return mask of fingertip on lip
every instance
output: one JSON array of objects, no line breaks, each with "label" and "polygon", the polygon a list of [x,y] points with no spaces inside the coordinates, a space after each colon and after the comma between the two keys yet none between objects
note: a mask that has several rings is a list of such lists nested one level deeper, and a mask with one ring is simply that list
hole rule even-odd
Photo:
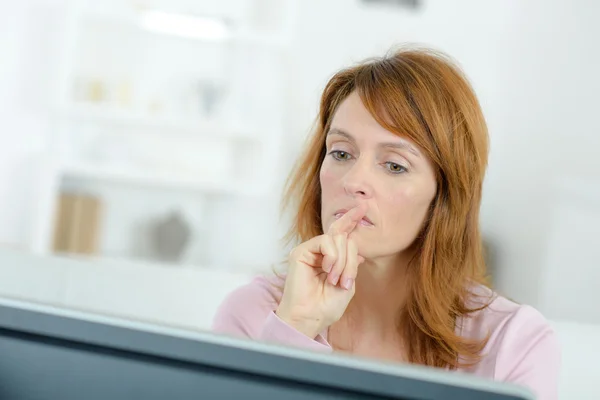
[{"label": "fingertip on lip", "polygon": [[343,208],[336,210],[333,214],[334,218],[338,219],[342,217],[347,214],[351,219],[360,221],[360,219],[364,219],[368,222],[372,224],[370,220],[366,215],[369,209],[368,205],[365,203],[360,203],[360,204],[353,206],[349,208]]},{"label": "fingertip on lip", "polygon": [[360,225],[363,226],[369,227],[374,226],[374,224],[368,220],[367,220],[363,218],[359,222]]},{"label": "fingertip on lip", "polygon": [[365,214],[367,210],[367,207],[365,203],[362,203],[358,205],[352,209],[357,213],[361,214]]}]

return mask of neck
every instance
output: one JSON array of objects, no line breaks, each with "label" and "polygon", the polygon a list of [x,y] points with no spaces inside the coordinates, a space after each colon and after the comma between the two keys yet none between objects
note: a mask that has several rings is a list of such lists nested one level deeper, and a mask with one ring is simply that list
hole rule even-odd
[{"label": "neck", "polygon": [[359,320],[361,325],[366,324],[370,329],[374,328],[382,332],[391,331],[396,331],[399,313],[405,302],[407,291],[406,273],[408,264],[408,258],[402,255],[381,259],[368,260],[360,266],[356,280],[356,292],[348,310],[353,319]]}]

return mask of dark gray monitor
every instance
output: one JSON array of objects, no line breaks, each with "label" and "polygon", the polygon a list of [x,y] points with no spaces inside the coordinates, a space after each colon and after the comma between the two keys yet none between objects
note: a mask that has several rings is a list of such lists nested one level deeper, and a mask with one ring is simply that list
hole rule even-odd
[{"label": "dark gray monitor", "polygon": [[0,299],[0,399],[38,400],[45,399],[119,400],[124,399],[268,399],[286,400],[297,399],[332,399],[481,400],[529,400],[534,398],[524,389],[455,373],[447,373],[422,367],[386,364],[337,355],[330,355],[199,332],[181,330],[5,299]]}]

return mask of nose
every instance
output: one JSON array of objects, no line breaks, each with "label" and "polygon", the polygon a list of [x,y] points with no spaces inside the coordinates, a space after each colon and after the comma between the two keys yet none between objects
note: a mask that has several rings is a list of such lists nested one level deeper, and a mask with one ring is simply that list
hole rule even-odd
[{"label": "nose", "polygon": [[370,198],[373,192],[372,181],[372,177],[370,177],[370,167],[359,161],[352,166],[344,176],[343,181],[344,191],[351,196],[361,198]]}]

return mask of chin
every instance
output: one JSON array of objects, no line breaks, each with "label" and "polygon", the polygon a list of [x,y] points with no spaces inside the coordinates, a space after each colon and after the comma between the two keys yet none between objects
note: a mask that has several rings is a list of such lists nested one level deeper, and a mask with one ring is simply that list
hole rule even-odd
[{"label": "chin", "polygon": [[349,238],[354,240],[359,250],[359,254],[364,257],[371,255],[373,249],[369,245],[371,241],[365,238],[361,232],[356,230],[349,234]]}]

